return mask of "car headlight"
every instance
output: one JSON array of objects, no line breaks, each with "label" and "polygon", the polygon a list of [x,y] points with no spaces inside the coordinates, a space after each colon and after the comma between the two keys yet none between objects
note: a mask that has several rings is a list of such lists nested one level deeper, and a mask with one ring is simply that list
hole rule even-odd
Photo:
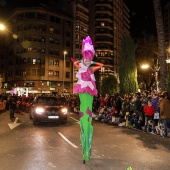
[{"label": "car headlight", "polygon": [[44,108],[36,108],[35,111],[37,114],[42,114],[44,112]]},{"label": "car headlight", "polygon": [[67,108],[62,108],[62,110],[61,110],[63,114],[67,114]]}]

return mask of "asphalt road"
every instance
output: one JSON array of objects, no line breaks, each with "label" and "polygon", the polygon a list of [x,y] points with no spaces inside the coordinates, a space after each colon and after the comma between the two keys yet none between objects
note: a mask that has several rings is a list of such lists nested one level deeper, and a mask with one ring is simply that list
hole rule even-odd
[{"label": "asphalt road", "polygon": [[17,121],[11,122],[9,118],[9,110],[7,112],[0,114],[0,169],[3,170],[73,170],[124,170],[128,167],[131,166],[133,170],[169,170],[170,168],[169,161],[170,163],[170,139],[159,137],[161,136],[146,133],[122,127],[110,125],[96,121],[94,121],[94,133],[92,149],[92,153],[90,161],[83,165],[82,158],[79,122],[77,114],[69,114],[68,123],[65,125],[42,123],[37,126],[33,125],[28,113],[18,114],[14,115],[19,118]]}]

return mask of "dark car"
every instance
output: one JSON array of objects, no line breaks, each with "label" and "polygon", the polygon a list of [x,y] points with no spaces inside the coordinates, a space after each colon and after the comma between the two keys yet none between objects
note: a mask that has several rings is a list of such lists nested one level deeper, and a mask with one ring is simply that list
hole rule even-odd
[{"label": "dark car", "polygon": [[50,96],[37,96],[33,101],[31,105],[30,112],[30,119],[33,119],[33,124],[35,125],[39,122],[59,122],[63,124],[65,124],[67,123],[67,119],[68,109],[65,105],[65,103],[61,98]]}]

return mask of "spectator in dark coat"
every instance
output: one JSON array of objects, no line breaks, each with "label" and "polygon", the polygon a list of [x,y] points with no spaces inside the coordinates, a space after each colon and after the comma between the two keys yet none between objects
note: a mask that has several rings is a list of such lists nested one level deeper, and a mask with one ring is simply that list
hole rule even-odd
[{"label": "spectator in dark coat", "polygon": [[10,119],[16,118],[14,116],[14,115],[16,107],[16,103],[15,98],[12,97],[9,101],[9,105],[10,115]]}]

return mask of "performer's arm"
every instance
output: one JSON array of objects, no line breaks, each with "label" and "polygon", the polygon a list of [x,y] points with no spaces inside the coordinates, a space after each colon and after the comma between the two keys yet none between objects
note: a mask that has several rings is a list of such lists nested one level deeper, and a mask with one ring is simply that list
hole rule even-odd
[{"label": "performer's arm", "polygon": [[80,61],[73,58],[70,59],[73,61],[74,65],[78,70],[80,67],[79,65]]},{"label": "performer's arm", "polygon": [[96,66],[92,66],[92,71],[93,73],[101,68],[104,64],[99,62],[93,62],[91,63],[95,65]]},{"label": "performer's arm", "polygon": [[78,60],[74,62],[74,66],[78,69],[80,68],[79,61]]}]

